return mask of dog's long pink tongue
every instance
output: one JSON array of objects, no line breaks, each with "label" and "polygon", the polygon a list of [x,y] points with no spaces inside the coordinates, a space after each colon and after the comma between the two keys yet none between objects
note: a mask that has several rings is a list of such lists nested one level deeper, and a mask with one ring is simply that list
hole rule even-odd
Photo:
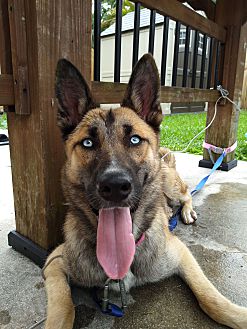
[{"label": "dog's long pink tongue", "polygon": [[135,252],[135,241],[132,232],[132,222],[129,208],[125,207],[126,208],[104,208],[99,211],[99,219],[97,233],[97,256],[98,260],[108,277],[112,279],[122,279],[127,273],[133,260]]}]

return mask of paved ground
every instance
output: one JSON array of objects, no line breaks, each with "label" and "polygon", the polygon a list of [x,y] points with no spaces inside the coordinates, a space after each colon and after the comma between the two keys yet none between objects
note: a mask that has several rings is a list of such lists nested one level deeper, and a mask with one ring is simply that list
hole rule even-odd
[{"label": "paved ground", "polygon": [[[196,225],[187,227],[180,223],[176,232],[188,245],[207,275],[223,294],[235,302],[247,306],[247,166],[247,162],[239,162],[238,167],[227,173],[218,171],[210,180],[202,192],[194,197],[194,204],[199,217]],[[188,287],[178,278],[174,277],[158,284],[148,285],[132,291],[129,300],[130,305],[124,318],[118,319],[101,315],[94,307],[89,291],[75,291],[74,295],[76,302],[85,304],[76,308],[77,320],[74,329],[86,328],[94,329],[103,328],[125,329],[130,328],[141,329],[162,328],[191,329],[196,328],[205,329],[224,328],[208,318],[199,308],[197,303]],[[39,268],[22,256],[7,246],[7,233],[15,227],[9,155],[8,146],[0,146],[0,269],[0,329],[27,329],[45,316],[45,294]],[[177,154],[178,170],[192,188],[209,170],[197,167],[200,157],[186,154]],[[43,328],[42,324],[36,328]]]}]

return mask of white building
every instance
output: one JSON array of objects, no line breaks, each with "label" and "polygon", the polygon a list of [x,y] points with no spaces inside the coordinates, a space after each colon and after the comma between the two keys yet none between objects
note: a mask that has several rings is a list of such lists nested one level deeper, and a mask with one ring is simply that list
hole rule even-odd
[{"label": "white building", "polygon": [[[134,12],[131,12],[122,17],[122,34],[121,57],[120,82],[128,82],[132,69],[133,36],[134,22]],[[114,64],[115,42],[115,23],[101,33],[101,81],[114,82]],[[144,54],[148,52],[150,15],[150,10],[146,8],[140,10],[140,23],[139,46],[139,58]],[[169,19],[169,25],[166,68],[165,85],[170,87],[172,83],[173,60],[175,36],[175,21]],[[160,73],[161,67],[162,48],[163,38],[163,27],[164,17],[157,13],[156,12],[155,28],[154,57]],[[182,25],[180,30],[179,53],[184,53],[185,39],[185,32],[186,28]],[[178,72],[178,83],[179,81],[179,75],[181,81],[183,62],[183,54],[179,55]],[[198,55],[200,55],[202,51],[203,35],[199,33]],[[162,109],[164,113],[170,113],[170,104],[162,104]],[[190,53],[192,53],[192,48],[193,34],[192,32],[190,40]],[[200,12],[203,16],[203,12]]]}]

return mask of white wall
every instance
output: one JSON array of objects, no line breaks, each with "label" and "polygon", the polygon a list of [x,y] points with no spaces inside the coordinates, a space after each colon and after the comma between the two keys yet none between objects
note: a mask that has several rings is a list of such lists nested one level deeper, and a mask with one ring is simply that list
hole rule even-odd
[{"label": "white wall", "polygon": [[[114,82],[114,61],[115,43],[115,39],[114,35],[109,36],[101,38],[101,81]],[[132,71],[132,62],[133,40],[133,31],[122,33],[121,61],[120,82],[128,82],[130,76]],[[172,77],[173,54],[174,44],[174,38],[175,22],[170,20],[169,24],[168,43],[167,55],[166,78],[165,85],[170,86]],[[163,25],[157,25],[155,31],[154,56],[159,72],[161,68],[162,44],[163,34]],[[140,30],[139,43],[139,58],[148,51],[149,27],[144,29]],[[162,104],[162,109],[164,113],[170,112],[170,104]]]}]

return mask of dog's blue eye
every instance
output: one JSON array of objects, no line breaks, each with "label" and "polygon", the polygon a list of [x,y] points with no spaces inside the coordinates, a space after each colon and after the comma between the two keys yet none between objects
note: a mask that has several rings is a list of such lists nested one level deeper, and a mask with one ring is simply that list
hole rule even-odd
[{"label": "dog's blue eye", "polygon": [[82,145],[86,148],[92,148],[93,147],[93,143],[91,139],[87,138],[82,141]]},{"label": "dog's blue eye", "polygon": [[130,140],[131,144],[136,145],[140,144],[141,142],[141,138],[137,135],[133,135],[135,136],[132,136]]}]

